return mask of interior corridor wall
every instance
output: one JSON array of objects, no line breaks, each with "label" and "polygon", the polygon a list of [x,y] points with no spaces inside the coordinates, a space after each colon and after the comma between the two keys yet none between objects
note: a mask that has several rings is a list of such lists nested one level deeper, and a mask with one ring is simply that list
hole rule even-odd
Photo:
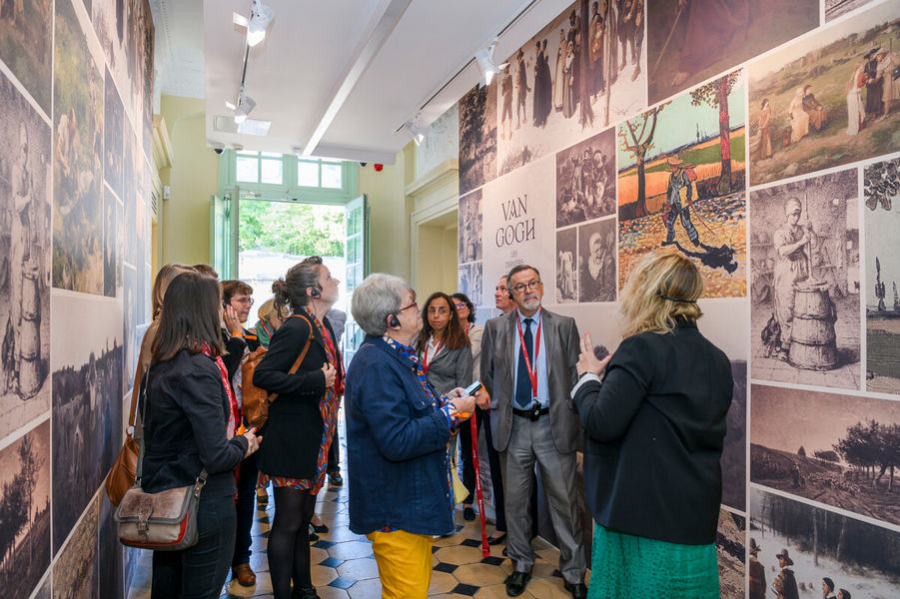
[{"label": "interior corridor wall", "polygon": [[[514,265],[528,263],[541,270],[547,309],[576,318],[581,333],[590,332],[597,354],[613,353],[621,339],[617,314],[623,286],[635,264],[649,252],[680,252],[695,262],[705,279],[700,330],[730,357],[735,382],[722,461],[724,488],[717,545],[723,598],[743,597],[748,587],[748,567],[759,560],[771,585],[779,570],[776,553],[789,553],[802,591],[817,595],[826,576],[855,596],[888,598],[900,595],[900,493],[894,480],[900,423],[900,264],[895,247],[900,235],[900,31],[896,1],[843,2],[824,0],[710,2],[655,0],[600,3],[578,0],[511,55],[496,58],[511,65],[488,87],[474,89],[459,102],[460,225],[460,287],[483,309],[492,307],[495,282]],[[761,549],[750,555],[751,538]]]},{"label": "interior corridor wall", "polygon": [[102,490],[104,478],[119,450],[140,336],[150,319],[150,271],[153,24],[148,0],[20,0],[0,5],[0,309],[0,593],[0,597],[123,597],[131,553],[127,557],[116,537],[111,505]]}]

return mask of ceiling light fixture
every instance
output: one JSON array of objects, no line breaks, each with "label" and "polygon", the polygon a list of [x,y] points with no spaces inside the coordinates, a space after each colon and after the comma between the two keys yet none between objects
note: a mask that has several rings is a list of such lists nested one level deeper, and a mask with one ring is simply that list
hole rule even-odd
[{"label": "ceiling light fixture", "polygon": [[423,130],[419,128],[418,124],[420,115],[418,113],[413,120],[409,120],[404,123],[403,128],[411,135],[413,140],[417,146],[421,144],[425,137]]},{"label": "ceiling light fixture", "polygon": [[244,123],[249,115],[255,107],[256,104],[254,100],[248,96],[242,94],[239,98],[238,105],[235,111],[235,115],[234,119],[236,123],[240,124]]},{"label": "ceiling light fixture", "polygon": [[490,84],[494,76],[510,65],[508,63],[504,63],[498,66],[493,62],[493,56],[496,46],[499,41],[499,37],[495,37],[493,41],[488,46],[477,51],[475,57],[482,74],[483,81],[479,83],[479,87],[483,87]]},{"label": "ceiling light fixture", "polygon": [[267,29],[274,16],[272,9],[262,3],[258,0],[253,0],[252,3],[249,21],[247,28],[247,42],[250,47],[254,47],[263,41],[266,37],[267,33]]}]

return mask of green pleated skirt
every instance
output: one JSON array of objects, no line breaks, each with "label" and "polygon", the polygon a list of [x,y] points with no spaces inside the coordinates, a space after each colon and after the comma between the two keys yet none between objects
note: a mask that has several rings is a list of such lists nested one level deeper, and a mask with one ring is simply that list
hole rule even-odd
[{"label": "green pleated skirt", "polygon": [[592,567],[588,599],[719,599],[719,588],[716,549],[714,544],[704,545],[683,545],[615,532],[597,524],[595,528],[592,551]]}]

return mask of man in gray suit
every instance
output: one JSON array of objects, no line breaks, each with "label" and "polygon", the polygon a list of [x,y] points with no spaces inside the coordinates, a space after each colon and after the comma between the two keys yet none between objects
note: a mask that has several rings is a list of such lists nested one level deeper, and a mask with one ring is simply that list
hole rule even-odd
[{"label": "man in gray suit", "polygon": [[583,548],[579,499],[581,491],[576,485],[576,455],[582,436],[580,421],[572,406],[570,394],[577,379],[576,366],[579,354],[579,334],[574,320],[542,309],[543,284],[536,268],[520,264],[511,270],[507,280],[518,310],[487,322],[484,333],[481,360],[482,381],[491,396],[491,421],[494,445],[503,463],[508,556],[514,561],[514,571],[506,580],[507,595],[515,597],[523,593],[530,579],[535,556],[530,544],[532,520],[528,517],[532,491],[534,465],[538,465],[560,551],[559,567],[565,580],[565,587],[576,599],[588,596],[584,578],[586,566]]}]

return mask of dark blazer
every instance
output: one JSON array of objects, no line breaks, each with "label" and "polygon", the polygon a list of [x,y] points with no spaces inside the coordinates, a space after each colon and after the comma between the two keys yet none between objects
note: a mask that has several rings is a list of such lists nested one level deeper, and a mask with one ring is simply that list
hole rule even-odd
[{"label": "dark blazer", "polygon": [[205,466],[210,477],[201,493],[205,496],[218,496],[234,494],[235,490],[233,471],[246,454],[247,442],[243,435],[226,440],[226,430],[230,404],[215,360],[203,354],[192,355],[184,348],[173,359],[163,362],[152,362],[149,371],[149,387],[146,397],[146,421],[144,425],[145,452],[142,487],[147,492],[156,492],[192,484]]},{"label": "dark blazer", "polygon": [[[279,393],[278,397],[269,407],[269,418],[260,433],[264,439],[260,445],[259,470],[270,476],[282,476],[308,480],[315,477],[318,455],[325,426],[320,411],[320,401],[326,391],[324,374],[321,370],[327,359],[324,341],[317,329],[313,327],[314,339],[297,372],[292,375],[288,372],[304,347],[310,335],[310,327],[304,319],[291,317],[274,332],[267,352],[256,368],[253,379],[254,385],[271,393]],[[329,322],[325,317],[324,324],[333,336]],[[311,324],[312,318],[307,313],[302,312]]]},{"label": "dark blazer", "polygon": [[345,403],[348,460],[350,503],[350,529],[357,534],[366,534],[387,526],[415,534],[446,534],[454,531],[448,477],[447,447],[451,428],[445,415],[439,412],[418,381],[415,368],[411,361],[401,356],[380,337],[367,336],[351,362],[346,376]]},{"label": "dark blazer", "polygon": [[428,380],[440,395],[446,394],[457,387],[468,387],[473,381],[473,359],[471,347],[465,346],[454,350],[444,349],[430,360],[427,375]]},{"label": "dark blazer", "polygon": [[[580,449],[581,426],[570,395],[577,378],[576,366],[580,350],[578,329],[574,319],[551,312],[542,308],[542,332],[547,348],[541,347],[541,354],[547,355],[547,370],[549,387],[551,428],[555,447],[563,455]],[[512,424],[517,357],[515,351],[518,310],[487,321],[482,340],[481,365],[481,380],[491,397],[491,422],[494,446],[497,451],[505,451],[508,445]]]},{"label": "dark blazer", "polygon": [[720,460],[726,428],[726,415],[732,399],[733,385],[730,362],[725,354],[702,336],[694,323],[681,322],[673,334],[644,333],[627,338],[621,343],[607,367],[604,382],[586,381],[576,390],[575,403],[585,428],[584,469],[586,504],[596,522],[605,527],[634,535],[680,544],[701,545],[715,542],[722,483]]}]

